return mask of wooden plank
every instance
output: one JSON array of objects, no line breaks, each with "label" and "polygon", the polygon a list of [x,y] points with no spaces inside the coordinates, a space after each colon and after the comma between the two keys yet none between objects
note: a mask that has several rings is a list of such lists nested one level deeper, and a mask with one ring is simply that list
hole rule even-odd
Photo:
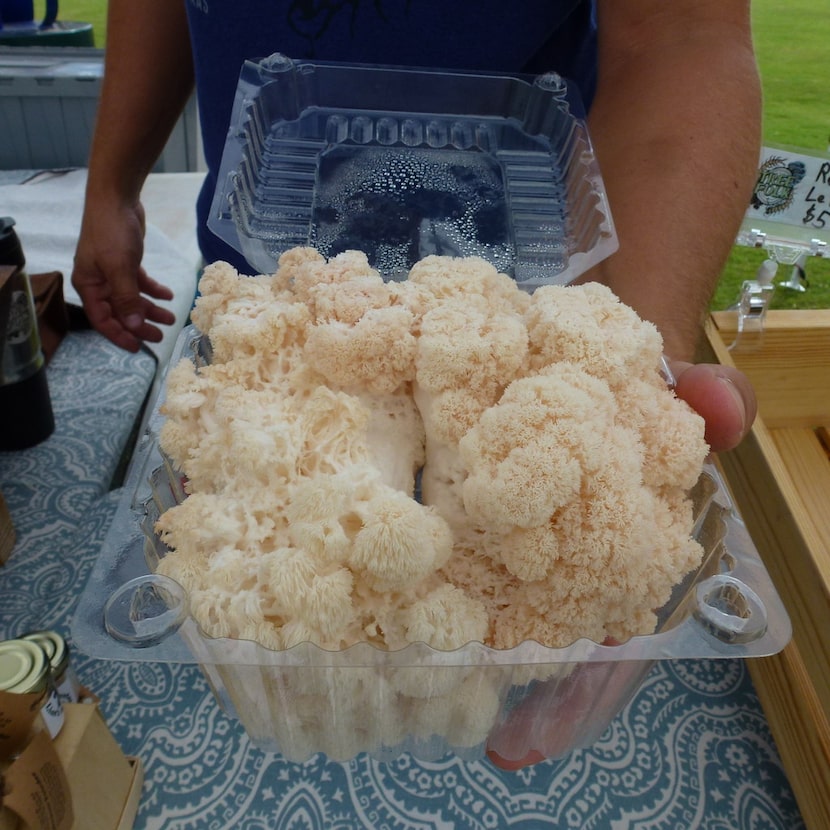
[{"label": "wooden plank", "polygon": [[830,718],[830,591],[826,570],[826,553],[820,557],[812,546],[821,536],[794,483],[769,432],[760,421],[739,447],[728,453],[720,454],[719,461],[739,511],[790,617],[793,628],[793,639],[797,644],[816,695]]},{"label": "wooden plank", "polygon": [[767,658],[748,661],[748,668],[769,724],[805,824],[811,830],[826,830],[830,816],[830,727],[826,714],[813,692],[807,671],[796,644],[792,641],[781,653]]},{"label": "wooden plank", "polygon": [[[747,338],[746,348],[739,347],[727,352],[733,363],[746,373],[755,387],[759,401],[761,416],[769,429],[784,426],[813,426],[830,423],[830,309],[809,311],[771,311],[766,314],[762,338]],[[722,342],[728,347],[734,340],[737,332],[737,314],[733,312],[719,312],[712,315],[712,324]]]},{"label": "wooden plank", "polygon": [[[807,827],[811,830],[830,829],[830,590],[828,534],[830,515],[830,462],[827,451],[830,418],[809,409],[784,406],[787,396],[796,395],[808,374],[803,373],[798,383],[789,383],[788,391],[772,411],[780,413],[784,426],[770,431],[763,413],[744,442],[736,449],[717,458],[733,499],[788,611],[793,627],[793,641],[780,655],[747,662]],[[713,319],[708,321],[699,359],[747,368],[746,355],[728,351],[729,333],[724,340]],[[780,359],[762,355],[748,361],[763,382],[751,376],[765,414],[763,395],[779,394],[763,377],[763,363]],[[773,319],[773,329],[782,336],[787,329],[780,317]],[[807,360],[822,365],[811,348],[802,344]],[[824,323],[825,315],[802,315],[799,320]],[[830,386],[829,375],[819,373],[824,391]],[[825,343],[823,361],[830,355],[830,343]],[[765,332],[764,348],[772,344]]]},{"label": "wooden plank", "polygon": [[[764,327],[769,331],[780,331],[791,332],[798,329],[807,330],[818,330],[830,327],[830,309],[778,310],[772,309],[765,314]],[[736,312],[728,311],[720,311],[711,313],[711,319],[718,331],[725,334],[736,332],[738,327],[738,316]],[[724,337],[724,342],[729,338]]]},{"label": "wooden plank", "polygon": [[[787,499],[797,510],[797,518],[806,538],[816,570],[826,592],[830,595],[830,462],[817,430],[806,428],[781,428],[771,430],[771,435],[783,463],[789,474],[789,482],[795,490]],[[830,618],[827,618],[827,626],[830,633]]]}]

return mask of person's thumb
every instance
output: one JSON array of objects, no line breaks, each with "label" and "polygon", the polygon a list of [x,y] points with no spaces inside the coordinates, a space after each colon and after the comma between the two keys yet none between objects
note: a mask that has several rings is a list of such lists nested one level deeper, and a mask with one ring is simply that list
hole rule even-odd
[{"label": "person's thumb", "polygon": [[757,400],[749,379],[736,368],[718,364],[692,364],[677,361],[669,363],[675,382],[675,394],[689,404],[706,421],[705,437],[713,452],[729,450],[737,446],[750,429],[757,413]]}]

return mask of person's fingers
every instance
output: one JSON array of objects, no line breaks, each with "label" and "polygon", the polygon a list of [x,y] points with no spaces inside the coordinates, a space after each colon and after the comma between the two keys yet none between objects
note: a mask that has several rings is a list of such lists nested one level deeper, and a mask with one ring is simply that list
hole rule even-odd
[{"label": "person's fingers", "polygon": [[138,288],[141,293],[158,300],[172,300],[174,296],[174,292],[167,286],[157,281],[148,275],[144,269],[141,269],[138,276]]},{"label": "person's fingers", "polygon": [[141,339],[156,342],[162,339],[163,333],[151,323],[170,325],[175,322],[175,315],[169,310],[152,302],[150,298],[166,300],[172,299],[173,294],[172,290],[153,279],[141,267],[137,272],[135,280],[124,276],[122,272],[112,278],[110,300],[114,317],[121,321],[125,329]]},{"label": "person's fingers", "polygon": [[171,325],[175,323],[176,319],[175,314],[170,310],[164,307],[157,305],[145,299],[145,320],[164,325]]},{"label": "person's fingers", "polygon": [[547,760],[544,755],[535,750],[531,750],[527,755],[520,759],[516,760],[505,759],[494,750],[488,749],[486,752],[487,757],[497,768],[510,772],[517,771],[524,768]]},{"label": "person's fingers", "polygon": [[119,320],[127,330],[137,333],[145,324],[145,305],[135,286],[113,279],[111,295],[109,299],[113,316]]},{"label": "person's fingers", "polygon": [[757,400],[749,379],[736,368],[717,364],[693,364],[681,362],[669,362],[675,381],[675,391],[678,397],[684,400],[703,417],[706,424],[705,437],[713,452],[729,450],[738,445],[750,429],[757,413]]},{"label": "person's fingers", "polygon": [[139,326],[133,330],[128,329],[118,318],[112,316],[107,304],[97,305],[91,304],[87,316],[93,328],[115,344],[124,349],[131,352],[137,352],[143,342],[157,343],[163,339],[164,333],[158,328],[143,320]]},{"label": "person's fingers", "polygon": [[117,326],[107,327],[102,327],[97,330],[113,343],[123,349],[130,352],[137,352],[140,348],[144,338],[125,330],[119,323]]},{"label": "person's fingers", "polygon": [[150,324],[145,321],[140,328],[135,331],[134,334],[138,339],[142,341],[156,343],[161,341],[164,336],[164,332],[156,326]]},{"label": "person's fingers", "polygon": [[108,302],[85,302],[84,305],[90,325],[110,341],[127,351],[136,352],[140,347],[141,341],[136,335],[125,329],[121,321],[112,316]]},{"label": "person's fingers", "polygon": [[131,321],[129,325],[115,318],[117,324],[121,324],[127,337],[123,338],[126,342],[131,337],[135,339],[138,345],[142,341],[155,343],[160,342],[164,336],[164,332],[153,323],[172,325],[176,319],[174,314],[168,309],[158,306],[145,297],[141,297],[142,311],[139,319]]},{"label": "person's fingers", "polygon": [[[534,685],[526,696],[488,736],[486,755],[492,764],[504,770],[513,771],[550,759],[563,757],[576,748],[585,745],[596,731],[612,719],[632,695],[648,668],[642,661],[600,661],[581,663],[571,667],[563,666],[558,675]],[[603,646],[616,646],[619,642],[609,637],[604,641]]]},{"label": "person's fingers", "polygon": [[[139,349],[142,341],[158,342],[163,339],[163,332],[154,324],[169,325],[175,323],[175,316],[172,311],[156,304],[146,297],[139,295],[137,309],[133,316],[123,320],[115,313],[112,298],[112,290],[108,282],[94,274],[90,279],[89,272],[77,267],[71,279],[81,298],[91,326],[114,343],[127,351],[135,352]],[[156,283],[154,284],[162,289],[159,293],[172,296],[172,292]]]},{"label": "person's fingers", "polygon": [[141,265],[143,255],[145,223],[144,210],[140,202],[123,203],[118,200],[85,212],[74,260],[71,282],[80,296],[91,325],[98,331],[118,345],[131,351],[137,350],[143,341],[158,342],[164,337],[159,326],[172,325],[176,320],[174,312],[155,302],[172,300],[174,295],[171,289],[149,276]]}]

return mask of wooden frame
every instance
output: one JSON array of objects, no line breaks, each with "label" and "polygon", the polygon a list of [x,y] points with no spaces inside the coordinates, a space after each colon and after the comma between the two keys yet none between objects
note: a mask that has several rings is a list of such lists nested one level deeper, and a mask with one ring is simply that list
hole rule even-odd
[{"label": "wooden frame", "polygon": [[759,415],[748,438],[736,449],[718,458],[741,515],[788,611],[793,625],[793,639],[781,654],[747,662],[804,819],[810,830],[826,830],[830,825],[830,310],[814,311],[769,311],[761,334],[746,334],[737,341],[737,314],[728,312],[714,313],[706,324],[700,359],[737,366],[750,377],[759,399]]}]

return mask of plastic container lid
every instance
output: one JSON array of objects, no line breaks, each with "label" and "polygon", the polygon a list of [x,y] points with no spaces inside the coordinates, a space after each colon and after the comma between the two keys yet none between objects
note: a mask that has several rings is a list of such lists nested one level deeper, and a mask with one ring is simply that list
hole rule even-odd
[{"label": "plastic container lid", "polygon": [[241,72],[208,226],[261,273],[272,273],[282,251],[309,244],[328,257],[347,249],[360,249],[386,278],[397,278],[426,255],[481,256],[525,287],[568,282],[616,250],[617,240],[578,97],[566,80],[553,72],[532,79],[504,75],[297,61],[276,53],[258,62],[246,61]]}]

